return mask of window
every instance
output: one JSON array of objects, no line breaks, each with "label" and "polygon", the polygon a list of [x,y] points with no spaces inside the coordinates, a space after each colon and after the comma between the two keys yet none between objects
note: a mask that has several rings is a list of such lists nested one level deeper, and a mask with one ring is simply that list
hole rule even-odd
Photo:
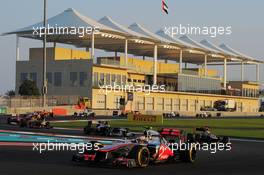
[{"label": "window", "polygon": [[99,85],[102,86],[105,84],[105,80],[104,73],[100,73]]},{"label": "window", "polygon": [[111,79],[111,75],[110,74],[106,74],[106,85],[110,85],[111,84],[110,77]]},{"label": "window", "polygon": [[46,76],[47,80],[48,85],[49,84],[52,84],[52,72],[47,72]]},{"label": "window", "polygon": [[54,75],[54,86],[58,87],[61,86],[62,86],[62,73],[60,72],[55,72]]},{"label": "window", "polygon": [[126,85],[126,76],[124,75],[122,75],[122,84],[125,85]]},{"label": "window", "polygon": [[28,79],[28,73],[21,73],[20,75],[20,79],[21,83]]},{"label": "window", "polygon": [[111,81],[112,87],[116,81],[116,77],[115,74],[112,74],[111,77]]},{"label": "window", "polygon": [[35,81],[33,82],[37,83],[37,73],[33,72],[35,73],[30,73],[30,80]]},{"label": "window", "polygon": [[99,73],[95,72],[93,74],[93,86],[98,87],[99,82],[98,81],[98,74]]},{"label": "window", "polygon": [[88,80],[87,76],[87,72],[80,72],[80,85],[81,87],[86,86],[87,86],[87,78]]},{"label": "window", "polygon": [[128,82],[131,82],[131,78],[128,78]]},{"label": "window", "polygon": [[117,85],[121,85],[121,75],[117,75]]},{"label": "window", "polygon": [[73,87],[77,86],[77,82],[78,78],[77,72],[70,72],[70,86],[74,86]]}]

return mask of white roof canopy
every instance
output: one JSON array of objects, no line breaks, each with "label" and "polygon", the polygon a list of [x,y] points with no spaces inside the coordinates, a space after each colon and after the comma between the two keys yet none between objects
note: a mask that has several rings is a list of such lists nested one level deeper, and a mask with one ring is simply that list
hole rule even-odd
[{"label": "white roof canopy", "polygon": [[224,44],[219,45],[219,46],[221,49],[231,53],[238,56],[239,57],[243,59],[245,59],[245,61],[250,61],[248,62],[252,61],[258,63],[263,63],[263,61],[255,60],[255,59],[240,52],[236,50],[235,50],[229,46],[223,43]]},{"label": "white roof canopy", "polygon": [[104,16],[106,17],[101,18],[98,22],[104,25],[116,30],[124,33],[128,35],[128,36],[135,37],[139,37],[137,38],[141,37],[143,38],[147,36],[142,35],[139,33],[137,33],[120,24],[116,22],[111,18],[108,16]]},{"label": "white roof canopy", "polygon": [[[180,49],[184,50],[183,58],[184,62],[199,64],[203,64],[203,58],[205,53],[208,54],[208,62],[216,62],[223,61],[223,58],[231,55],[238,56],[248,61],[262,63],[262,62],[240,53],[232,49],[225,45],[221,45],[217,48],[211,44],[205,43],[200,43],[193,40],[187,36],[182,36],[178,39],[176,38],[172,38],[161,31],[159,31],[155,34],[140,25],[136,23],[132,24],[128,28],[116,22],[109,17],[105,17],[99,20],[98,22],[83,15],[71,8],[70,8],[47,20],[47,24],[52,27],[60,27],[69,28],[73,27],[77,28],[82,27],[90,27],[94,28],[96,27],[100,29],[99,33],[95,34],[95,48],[107,51],[111,51],[124,52],[125,40],[128,40],[128,53],[140,56],[146,56],[153,57],[154,45],[158,45],[158,59],[165,59],[178,60]],[[71,44],[77,47],[91,47],[91,35],[86,35],[82,37],[76,35],[66,34],[47,34],[47,42],[56,42],[60,43]],[[20,29],[5,33],[2,35],[15,34],[21,37],[43,40],[43,36],[33,35],[34,29],[43,27],[43,22],[40,22]]]},{"label": "white roof canopy", "polygon": [[156,32],[156,34],[165,39],[178,44],[179,45],[180,45],[190,48],[198,48],[188,43],[183,41],[176,38],[174,38],[168,35],[163,31],[165,30],[160,29],[160,30]]},{"label": "white roof canopy", "polygon": [[220,48],[212,43],[205,39],[204,39],[200,41],[201,44],[209,48],[219,52],[222,53],[226,53],[224,54],[228,55],[228,60],[226,61],[239,61],[241,62],[242,60],[238,58],[238,56],[230,52],[226,51],[221,48]]},{"label": "white roof canopy", "polygon": [[[171,41],[166,39],[159,36],[154,33],[151,32],[139,24],[138,23],[134,23],[133,24],[132,23],[129,27],[127,27],[135,32],[139,33],[143,35],[153,39],[153,40],[157,40],[159,42],[170,43],[174,43],[172,42]],[[174,44],[176,44],[175,42]]]},{"label": "white roof canopy", "polygon": [[[71,8],[70,8],[68,9],[67,9],[61,13],[55,16],[48,19],[47,21],[47,25],[55,27],[77,27],[75,28],[82,27],[99,27],[101,31],[102,30],[107,31],[118,32],[118,31],[101,24],[96,21],[85,16],[84,16],[77,11]],[[23,28],[10,32],[4,34],[21,34],[31,32],[35,31],[34,30],[34,28],[39,28],[43,27],[43,22],[40,22]]]}]

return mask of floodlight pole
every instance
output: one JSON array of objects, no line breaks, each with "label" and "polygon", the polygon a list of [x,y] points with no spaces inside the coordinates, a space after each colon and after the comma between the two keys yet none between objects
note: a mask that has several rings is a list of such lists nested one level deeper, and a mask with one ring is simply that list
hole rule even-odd
[{"label": "floodlight pole", "polygon": [[244,62],[242,60],[241,65],[241,82],[245,81],[244,80]]},{"label": "floodlight pole", "polygon": [[93,63],[97,63],[97,61],[95,61],[95,56],[94,58],[95,54],[94,56],[95,52],[95,39],[94,28],[92,31],[92,36],[91,41],[92,39],[91,44],[91,57],[93,61]]},{"label": "floodlight pole", "polygon": [[20,59],[20,54],[19,41],[19,35],[16,35],[16,61],[19,61]]},{"label": "floodlight pole", "polygon": [[256,65],[256,82],[259,83],[260,79],[260,66],[258,62]]},{"label": "floodlight pole", "polygon": [[224,62],[223,71],[224,77],[223,82],[224,80],[223,84],[224,82],[224,88],[226,91],[227,85],[227,60],[228,59],[224,58]]},{"label": "floodlight pole", "polygon": [[125,39],[125,66],[129,66],[127,65],[128,63],[128,41],[129,40]]},{"label": "floodlight pole", "polygon": [[182,66],[183,56],[183,52],[181,48],[180,52],[179,65],[179,73],[182,74]]},{"label": "floodlight pole", "polygon": [[154,47],[154,65],[153,80],[153,84],[156,85],[157,85],[157,62],[158,48],[156,44]]},{"label": "floodlight pole", "polygon": [[207,54],[205,54],[204,61],[204,75],[206,78],[208,74],[207,63]]},{"label": "floodlight pole", "polygon": [[46,33],[46,24],[47,26],[46,11],[47,4],[46,0],[44,0],[44,14],[43,25],[45,32],[44,31],[43,42],[43,87],[42,91],[43,95],[43,107],[46,107],[46,98],[47,90],[46,73],[47,64],[46,55],[46,44],[47,40]]}]

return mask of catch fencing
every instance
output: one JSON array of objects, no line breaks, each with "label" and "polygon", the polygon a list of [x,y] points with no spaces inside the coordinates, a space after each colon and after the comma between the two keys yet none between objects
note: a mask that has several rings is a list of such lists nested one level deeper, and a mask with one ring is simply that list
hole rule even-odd
[{"label": "catch fencing", "polygon": [[[22,96],[16,96],[12,97],[9,97],[5,99],[2,106],[4,106],[10,108],[15,108],[32,107],[42,107],[43,105],[43,98],[40,96],[41,97]],[[81,97],[77,96],[47,96],[46,101],[47,106],[65,106],[74,105],[78,104],[79,98]]]}]

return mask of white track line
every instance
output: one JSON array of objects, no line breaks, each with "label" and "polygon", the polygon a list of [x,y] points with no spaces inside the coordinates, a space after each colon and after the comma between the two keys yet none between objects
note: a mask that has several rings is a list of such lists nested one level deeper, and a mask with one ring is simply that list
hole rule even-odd
[{"label": "white track line", "polygon": [[25,143],[26,142],[0,142],[0,146],[17,146],[26,147],[31,146],[29,147],[33,146],[33,143],[29,142]]},{"label": "white track line", "polygon": [[125,141],[123,139],[119,139],[103,137],[98,137],[86,136],[82,136],[66,135],[50,133],[47,133],[33,132],[18,131],[4,130],[0,130],[0,132],[4,132],[18,134],[27,134],[32,135],[49,136],[61,137],[74,138],[82,139],[93,140],[99,140],[116,141],[123,141],[121,142]]},{"label": "white track line", "polygon": [[81,128],[69,128],[57,127],[53,127],[53,129],[59,130],[63,130],[76,131],[83,131],[83,129]]}]

